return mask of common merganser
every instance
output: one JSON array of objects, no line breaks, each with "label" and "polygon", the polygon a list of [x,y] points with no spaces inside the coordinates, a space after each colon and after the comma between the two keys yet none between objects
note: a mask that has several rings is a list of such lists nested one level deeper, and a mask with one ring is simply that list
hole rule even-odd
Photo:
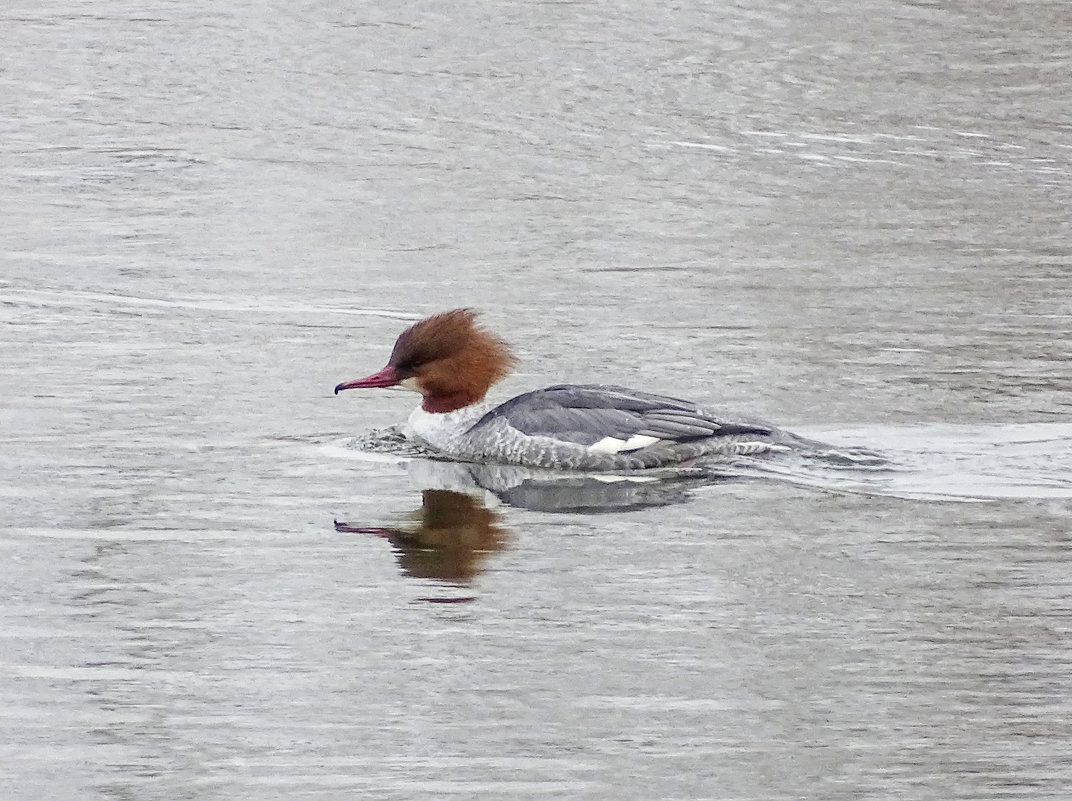
[{"label": "common merganser", "polygon": [[338,384],[333,392],[359,388],[400,387],[421,393],[423,403],[409,416],[406,434],[417,443],[456,460],[569,470],[614,471],[654,468],[681,464],[708,454],[735,456],[788,450],[795,446],[822,446],[760,422],[723,419],[689,401],[608,385],[557,385],[519,395],[495,407],[483,402],[488,389],[507,374],[516,362],[505,342],[476,324],[473,310],[457,309],[426,318],[400,333],[385,368],[367,377]]}]

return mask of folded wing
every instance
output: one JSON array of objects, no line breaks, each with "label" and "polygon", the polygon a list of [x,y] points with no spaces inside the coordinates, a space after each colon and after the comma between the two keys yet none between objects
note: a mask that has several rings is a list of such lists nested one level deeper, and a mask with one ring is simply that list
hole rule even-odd
[{"label": "folded wing", "polygon": [[682,443],[710,437],[753,434],[768,435],[772,429],[752,424],[730,422],[707,414],[689,401],[612,386],[596,385],[557,385],[516,397],[489,412],[485,419],[502,418],[519,431],[531,436],[542,436],[583,445],[593,452],[613,453],[628,452],[664,443]]}]

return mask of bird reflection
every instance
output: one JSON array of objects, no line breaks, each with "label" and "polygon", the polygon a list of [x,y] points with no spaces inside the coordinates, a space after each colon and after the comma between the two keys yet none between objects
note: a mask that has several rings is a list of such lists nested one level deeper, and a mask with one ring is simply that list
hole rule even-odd
[{"label": "bird reflection", "polygon": [[504,548],[508,539],[506,531],[498,525],[499,516],[471,495],[446,489],[423,489],[422,505],[413,515],[416,525],[407,527],[377,527],[359,526],[335,521],[336,531],[352,533],[370,533],[385,537],[394,548],[401,568],[406,574],[416,578],[433,579],[458,584],[467,584],[482,570],[489,555]]},{"label": "bird reflection", "polygon": [[409,462],[409,477],[414,486],[423,490],[430,488],[449,489],[481,498],[489,507],[500,504],[542,512],[591,514],[628,511],[677,503],[687,500],[689,490],[700,484],[710,484],[720,480],[709,473],[684,469],[635,471],[618,474],[595,474],[539,469],[506,465],[455,462],[427,459],[414,459]]},{"label": "bird reflection", "polygon": [[509,537],[499,513],[488,507],[506,505],[545,512],[595,513],[624,511],[681,502],[696,483],[712,483],[711,475],[699,476],[678,470],[664,474],[648,470],[642,478],[635,474],[593,475],[510,466],[452,462],[429,459],[412,459],[407,463],[411,483],[421,491],[422,505],[411,515],[413,522],[407,526],[373,526],[335,521],[335,529],[340,532],[374,534],[386,538],[394,548],[401,568],[409,576],[465,585],[486,567],[490,555],[506,547]]}]

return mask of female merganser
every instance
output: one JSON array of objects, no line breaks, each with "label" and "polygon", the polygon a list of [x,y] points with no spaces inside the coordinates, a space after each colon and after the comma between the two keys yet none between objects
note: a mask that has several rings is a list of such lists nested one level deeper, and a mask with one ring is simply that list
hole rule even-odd
[{"label": "female merganser", "polygon": [[526,393],[493,407],[482,402],[489,388],[507,374],[516,361],[504,341],[477,326],[473,310],[459,309],[432,316],[409,327],[397,339],[386,367],[369,377],[338,384],[333,390],[400,386],[420,393],[424,401],[409,417],[407,435],[419,444],[458,460],[571,470],[620,471],[677,465],[707,454],[744,455],[787,450],[794,446],[819,445],[763,423],[720,418],[689,401],[607,385],[558,385]]}]

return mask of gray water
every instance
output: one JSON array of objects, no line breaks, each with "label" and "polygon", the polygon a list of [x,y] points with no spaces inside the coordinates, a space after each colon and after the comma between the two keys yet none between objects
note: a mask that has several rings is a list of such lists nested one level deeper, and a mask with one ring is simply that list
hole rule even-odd
[{"label": "gray water", "polygon": [[[805,3],[483,2],[345,3],[13,2],[0,9],[0,791],[2,799],[926,799],[1067,798],[1072,794],[1072,63],[1072,13],[1065,2],[834,0]],[[890,470],[799,471],[621,488],[455,473],[397,450],[363,447],[409,412],[412,396],[378,391],[331,396],[334,384],[378,370],[406,322],[456,306],[473,306],[516,347],[522,366],[495,397],[562,381],[622,383],[752,414],[816,437],[883,450]]]}]

